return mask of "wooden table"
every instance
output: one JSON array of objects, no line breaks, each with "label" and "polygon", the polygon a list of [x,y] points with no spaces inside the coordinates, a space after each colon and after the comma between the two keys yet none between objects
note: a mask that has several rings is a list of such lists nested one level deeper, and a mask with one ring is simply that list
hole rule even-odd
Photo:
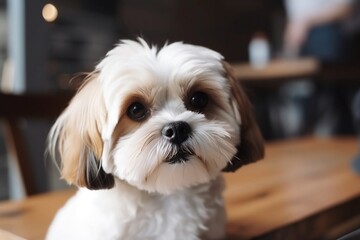
[{"label": "wooden table", "polygon": [[[360,177],[351,170],[350,163],[358,151],[357,139],[351,138],[323,139],[306,138],[304,139],[283,141],[266,144],[266,160],[245,167],[233,174],[226,174],[227,189],[224,193],[228,215],[228,229],[229,239],[311,239],[316,238],[333,239],[360,226]],[[73,194],[74,190],[61,191],[32,197],[18,202],[6,202],[0,203],[0,229],[28,239],[43,239],[47,228],[57,209]]]},{"label": "wooden table", "polygon": [[311,79],[315,81],[321,69],[319,61],[313,58],[301,58],[291,59],[280,58],[276,59],[272,59],[267,65],[262,68],[254,68],[251,64],[246,62],[238,63],[232,63],[233,72],[238,81],[242,83],[246,92],[250,98],[255,107],[256,117],[260,126],[261,131],[266,139],[270,140],[282,138],[287,136],[286,130],[285,130],[283,125],[279,124],[281,116],[282,105],[285,104],[284,101],[289,101],[289,98],[284,98],[280,90],[283,87],[292,82],[304,79]]},{"label": "wooden table", "polygon": [[262,68],[255,68],[248,63],[235,63],[231,64],[235,75],[239,80],[247,82],[270,81],[275,81],[283,80],[296,79],[304,77],[311,77],[315,75],[319,72],[320,68],[320,63],[316,59],[312,58],[283,59],[272,59],[267,65]]}]

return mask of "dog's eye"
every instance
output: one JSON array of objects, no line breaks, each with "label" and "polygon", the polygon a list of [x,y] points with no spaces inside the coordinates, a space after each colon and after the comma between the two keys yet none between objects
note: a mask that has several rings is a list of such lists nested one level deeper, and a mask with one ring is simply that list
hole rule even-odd
[{"label": "dog's eye", "polygon": [[134,102],[128,107],[127,112],[127,116],[131,119],[135,121],[140,121],[144,119],[148,114],[149,111],[148,110],[142,103],[138,102]]},{"label": "dog's eye", "polygon": [[207,106],[208,102],[208,95],[206,93],[202,92],[196,92],[191,96],[190,101],[190,106],[192,110],[200,111],[205,107]]}]

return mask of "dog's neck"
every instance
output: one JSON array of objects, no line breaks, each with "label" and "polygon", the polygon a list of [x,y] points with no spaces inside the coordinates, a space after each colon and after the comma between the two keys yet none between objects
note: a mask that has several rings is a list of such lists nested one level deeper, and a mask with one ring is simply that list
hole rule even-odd
[{"label": "dog's neck", "polygon": [[142,205],[143,201],[154,200],[161,198],[164,199],[171,198],[179,196],[198,195],[207,194],[210,190],[210,192],[214,191],[218,192],[219,191],[221,192],[224,187],[222,176],[219,176],[218,178],[208,183],[198,185],[187,188],[181,189],[168,194],[163,194],[155,192],[149,192],[145,190],[142,190],[130,184],[125,181],[115,178],[115,185],[112,189],[96,190],[91,190],[84,188],[80,188],[80,192],[87,192],[86,195],[91,195],[95,198],[100,197],[104,200],[104,198],[108,200],[110,205],[114,201],[125,201],[124,204],[135,205]]},{"label": "dog's neck", "polygon": [[[73,211],[82,211],[84,215],[83,221],[99,222],[99,219],[106,219],[106,224],[110,224],[110,226],[118,226],[119,236],[125,232],[131,234],[137,233],[139,226],[145,226],[146,229],[155,229],[165,223],[157,221],[160,219],[168,219],[166,227],[172,231],[177,227],[171,225],[171,221],[174,217],[184,224],[193,221],[190,225],[196,228],[196,224],[205,225],[221,233],[225,219],[225,215],[221,193],[224,187],[222,176],[210,182],[192,187],[183,189],[166,195],[158,193],[151,193],[137,188],[120,179],[115,179],[115,187],[105,190],[90,190],[86,188],[81,188],[68,204],[69,214],[73,214]],[[198,233],[201,234],[205,230],[201,228]]]}]

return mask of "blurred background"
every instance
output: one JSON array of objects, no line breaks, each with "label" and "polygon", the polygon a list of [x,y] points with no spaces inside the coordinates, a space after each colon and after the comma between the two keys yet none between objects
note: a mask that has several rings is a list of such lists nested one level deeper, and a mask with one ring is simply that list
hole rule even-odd
[{"label": "blurred background", "polygon": [[[82,78],[78,73],[89,72],[120,39],[142,37],[150,43],[161,46],[167,42],[180,41],[205,46],[222,53],[227,61],[233,64],[253,104],[257,119],[267,142],[310,135],[325,137],[340,135],[356,135],[356,130],[351,109],[354,97],[360,84],[359,40],[360,26],[359,1],[339,0],[205,0],[111,0],[104,1],[86,0],[6,0],[0,0],[0,84],[2,92],[20,94],[56,94],[71,95]],[[38,193],[65,187],[54,164],[44,156],[46,136],[54,119],[41,119],[29,120],[23,119],[18,123],[23,134],[31,162],[28,170],[34,178],[34,191]],[[10,153],[7,133],[4,129],[0,135],[0,199],[21,198],[26,194],[20,175]],[[0,104],[12,107],[13,102],[8,101]],[[53,107],[49,102],[48,109]]]}]

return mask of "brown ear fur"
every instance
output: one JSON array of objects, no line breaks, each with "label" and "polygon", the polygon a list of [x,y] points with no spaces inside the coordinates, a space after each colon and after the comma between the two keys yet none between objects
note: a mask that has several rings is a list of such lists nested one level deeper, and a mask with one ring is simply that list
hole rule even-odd
[{"label": "brown ear fur", "polygon": [[100,189],[113,187],[114,183],[114,179],[112,175],[105,173],[101,166],[100,161],[103,149],[103,143],[100,133],[106,117],[106,113],[102,95],[99,90],[100,88],[96,73],[92,73],[79,90],[66,109],[56,122],[49,135],[49,147],[53,157],[59,157],[61,162],[61,175],[67,182],[82,187],[86,187],[90,189]]},{"label": "brown ear fur", "polygon": [[260,131],[258,127],[254,116],[252,112],[252,107],[239,82],[234,75],[231,66],[227,62],[223,62],[223,65],[226,72],[226,76],[229,81],[231,88],[231,93],[241,117],[240,134],[241,138],[237,153],[232,160],[228,165],[223,171],[228,172],[232,172],[236,170],[242,166],[249,163],[254,162],[264,157],[264,141]]}]

